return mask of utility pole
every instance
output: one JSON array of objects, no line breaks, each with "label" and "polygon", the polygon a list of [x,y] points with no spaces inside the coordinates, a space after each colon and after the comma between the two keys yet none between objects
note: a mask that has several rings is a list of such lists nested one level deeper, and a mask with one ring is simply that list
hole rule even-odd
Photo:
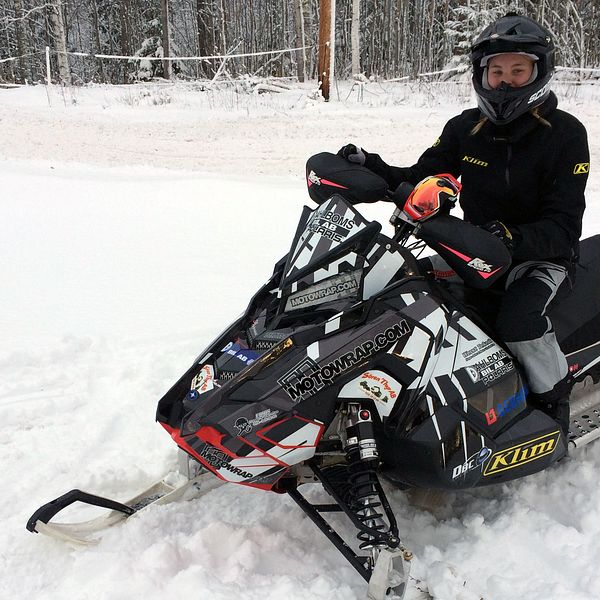
[{"label": "utility pole", "polygon": [[330,82],[333,77],[334,41],[335,0],[320,0],[319,44],[318,55],[318,75],[321,93],[324,99],[328,101],[330,97]]},{"label": "utility pole", "polygon": [[[162,37],[163,57],[166,58],[170,57],[170,36],[169,13],[168,0],[161,0],[162,18]],[[172,65],[170,60],[163,60],[163,74],[165,79],[171,79]]]}]

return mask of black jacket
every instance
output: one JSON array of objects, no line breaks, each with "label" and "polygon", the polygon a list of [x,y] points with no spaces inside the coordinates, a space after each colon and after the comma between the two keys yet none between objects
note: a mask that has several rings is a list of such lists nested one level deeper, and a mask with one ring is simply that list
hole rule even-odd
[{"label": "black jacket", "polygon": [[487,122],[477,134],[470,133],[481,117],[480,109],[470,109],[453,118],[446,124],[440,137],[419,159],[415,165],[404,168],[388,166],[377,154],[368,154],[366,166],[384,178],[393,190],[403,181],[415,184],[428,175],[448,173],[461,178],[463,188],[459,199],[466,220],[478,226],[493,220],[500,220],[513,232],[515,243],[514,260],[571,260],[577,253],[585,205],[584,192],[589,170],[589,152],[585,128],[574,116],[557,109],[556,95],[552,94],[538,110],[551,127],[546,126],[528,112],[503,128]]}]

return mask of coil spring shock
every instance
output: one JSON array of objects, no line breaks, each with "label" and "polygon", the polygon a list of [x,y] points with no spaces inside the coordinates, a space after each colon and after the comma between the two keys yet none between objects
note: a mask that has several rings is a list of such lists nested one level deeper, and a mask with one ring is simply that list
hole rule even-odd
[{"label": "coil spring shock", "polygon": [[381,511],[382,503],[380,496],[380,486],[376,471],[379,458],[370,411],[361,407],[360,404],[350,404],[346,425],[347,439],[345,449],[346,458],[349,472],[348,481],[350,488],[348,493],[349,499],[349,505],[362,525],[357,537],[360,542],[359,549],[364,550],[390,545],[393,541],[393,537]]}]

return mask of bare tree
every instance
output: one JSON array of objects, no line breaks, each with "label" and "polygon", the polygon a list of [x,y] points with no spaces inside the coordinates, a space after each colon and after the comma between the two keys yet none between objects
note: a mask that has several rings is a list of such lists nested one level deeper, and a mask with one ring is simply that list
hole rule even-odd
[{"label": "bare tree", "polygon": [[[200,56],[209,56],[214,54],[214,29],[213,4],[211,0],[197,0],[196,7],[197,36],[198,48],[198,52]],[[207,62],[201,63],[200,71],[202,74],[212,78],[215,72],[212,66],[212,62]]]},{"label": "bare tree", "polygon": [[[94,38],[96,53],[101,53],[102,51],[100,34],[100,30],[97,0],[90,0],[90,12],[92,17]],[[98,70],[100,77],[100,81],[105,84],[106,81],[106,77],[102,60],[103,59],[97,58],[98,66]]]},{"label": "bare tree", "polygon": [[361,73],[360,62],[360,0],[352,0],[351,44],[352,50],[352,73],[353,75]]},{"label": "bare tree", "polygon": [[[302,0],[294,0],[295,19],[296,29],[296,37],[299,47],[305,47],[305,38],[304,15],[303,11]],[[299,81],[304,82],[306,78],[306,53],[304,49],[298,51],[298,77]]]},{"label": "bare tree", "polygon": [[47,6],[48,12],[48,21],[50,29],[54,42],[54,47],[56,54],[60,81],[66,85],[71,85],[71,76],[67,52],[66,33],[62,10],[62,4],[56,3]]}]

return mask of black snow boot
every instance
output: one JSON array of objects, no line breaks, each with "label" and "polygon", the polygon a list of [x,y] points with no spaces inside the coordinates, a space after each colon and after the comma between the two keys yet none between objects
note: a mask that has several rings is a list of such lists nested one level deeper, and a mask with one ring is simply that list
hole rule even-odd
[{"label": "black snow boot", "polygon": [[564,434],[566,440],[568,441],[569,437],[570,413],[569,397],[573,382],[570,373],[566,378],[557,383],[552,390],[541,394],[531,394],[529,398],[531,405],[544,412],[555,420]]}]

